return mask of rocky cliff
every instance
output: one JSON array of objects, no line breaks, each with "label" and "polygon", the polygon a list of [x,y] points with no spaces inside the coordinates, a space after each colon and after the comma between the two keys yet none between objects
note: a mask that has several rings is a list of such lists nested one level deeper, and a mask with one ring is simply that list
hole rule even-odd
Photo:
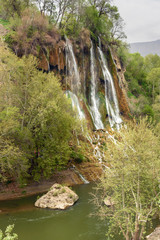
[{"label": "rocky cliff", "polygon": [[[94,104],[93,93],[93,89],[95,92],[95,96],[97,99],[97,107],[96,111],[100,113],[101,119],[105,127],[109,122],[111,123],[113,119],[111,113],[107,112],[105,91],[108,86],[108,81],[105,77],[103,73],[103,69],[101,65],[99,53],[98,50],[100,44],[95,41],[91,42],[90,34],[88,30],[83,30],[78,40],[68,40],[68,49],[66,45],[67,40],[60,37],[56,39],[58,39],[54,45],[48,47],[45,51],[41,49],[39,52],[39,68],[45,71],[52,71],[60,77],[63,89],[68,90],[74,93],[79,98],[80,106],[85,115],[85,117],[88,121],[89,125],[93,128],[95,127],[95,120],[91,109]],[[120,62],[115,54],[109,47],[102,44],[101,47],[107,63],[107,67],[111,74],[113,79],[119,107],[119,114],[121,118],[129,118],[129,110],[126,98],[126,83],[124,77],[124,70],[121,66]],[[91,45],[93,46],[94,56],[95,59],[94,68],[95,86],[92,87],[93,83],[93,77],[91,65],[92,60],[91,57]],[[110,96],[111,102],[110,106],[113,106],[112,101],[114,96]],[[97,129],[101,128],[102,124],[95,128]],[[74,68],[75,63],[77,65]]]}]

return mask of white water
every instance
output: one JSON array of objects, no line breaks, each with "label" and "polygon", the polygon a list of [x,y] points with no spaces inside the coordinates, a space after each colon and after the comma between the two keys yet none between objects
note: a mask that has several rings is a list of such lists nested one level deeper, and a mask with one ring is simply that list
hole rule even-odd
[{"label": "white water", "polygon": [[68,90],[66,92],[66,96],[71,99],[71,101],[73,109],[76,109],[80,120],[85,119],[85,116],[81,108],[78,98],[75,94]]},{"label": "white water", "polygon": [[113,79],[108,69],[106,60],[102,51],[98,46],[98,49],[100,57],[100,61],[104,78],[105,84],[105,97],[106,107],[108,115],[109,121],[111,128],[113,128],[115,124],[118,131],[120,127],[122,122],[122,119],[120,118],[120,114],[118,102],[116,94],[116,91],[114,85]]},{"label": "white water", "polygon": [[90,107],[91,111],[91,115],[96,129],[104,129],[104,126],[102,122],[100,113],[98,109],[98,100],[96,96],[96,67],[95,62],[94,49],[92,41],[91,44],[90,55],[91,61],[90,66],[91,70],[90,68],[91,74],[91,105]]},{"label": "white water", "polygon": [[75,94],[77,95],[79,93],[81,85],[80,77],[78,68],[76,60],[73,49],[73,47],[69,39],[66,36],[66,65],[67,73],[69,76],[71,91]]},{"label": "white water", "polygon": [[74,164],[73,167],[73,168],[76,173],[77,173],[84,183],[85,184],[89,184],[89,181],[85,179],[85,178],[78,170],[75,166]]}]

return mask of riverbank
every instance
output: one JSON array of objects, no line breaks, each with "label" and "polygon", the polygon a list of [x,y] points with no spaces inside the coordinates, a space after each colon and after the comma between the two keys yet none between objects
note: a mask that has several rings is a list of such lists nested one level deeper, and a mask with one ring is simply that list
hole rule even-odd
[{"label": "riverbank", "polygon": [[[12,182],[7,184],[0,184],[0,201],[5,200],[16,199],[18,198],[30,196],[43,193],[48,191],[53,184],[56,183],[62,184],[68,186],[72,186],[80,184],[83,184],[84,182],[80,176],[81,175],[88,181],[90,182],[97,181],[100,177],[102,173],[102,169],[100,165],[97,163],[86,162],[84,163],[75,165],[77,171],[72,167],[69,168],[65,170],[58,172],[55,173],[49,180],[45,180],[43,179],[39,182],[31,182],[26,186],[20,187],[16,182]],[[79,172],[80,174],[77,173]]]}]

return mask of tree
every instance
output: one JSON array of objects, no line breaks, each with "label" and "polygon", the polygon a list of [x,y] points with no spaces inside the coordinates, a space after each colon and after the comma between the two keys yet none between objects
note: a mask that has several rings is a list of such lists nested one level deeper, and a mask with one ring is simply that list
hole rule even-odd
[{"label": "tree", "polygon": [[19,120],[20,116],[18,109],[15,107],[10,107],[8,106],[7,108],[0,112],[0,181],[5,181],[9,179],[13,178],[21,183],[23,182],[23,180],[27,175],[27,171],[29,167],[29,165],[26,152],[22,150],[21,146],[16,144],[14,140],[14,136],[18,135],[18,129],[20,128],[20,124]]},{"label": "tree", "polygon": [[70,142],[76,130],[80,132],[79,124],[75,113],[72,109],[70,104],[62,90],[58,79],[51,73],[47,74],[37,70],[37,62],[33,56],[19,58],[4,48],[1,49],[0,74],[0,88],[1,92],[0,97],[0,141],[1,154],[0,157],[0,170],[4,177],[13,176],[13,170],[15,170],[14,177],[19,176],[19,172],[24,174],[29,172],[37,181],[42,175],[48,177],[53,173],[55,169],[61,169],[66,166],[70,158],[71,149],[70,146]]},{"label": "tree", "polygon": [[[117,228],[126,240],[141,240],[144,236],[146,224],[152,220],[152,218],[159,208],[158,203],[160,195],[159,182],[160,167],[159,158],[160,151],[159,146],[159,138],[155,135],[151,125],[145,120],[140,120],[140,123],[130,123],[127,127],[122,129],[119,133],[116,133],[116,142],[108,142],[107,145],[108,149],[106,153],[106,161],[107,167],[105,168],[104,175],[101,182],[98,186],[98,191],[100,191],[100,199],[96,199],[100,208],[100,215],[108,221],[108,235],[114,234]],[[110,207],[104,205],[104,200],[108,200],[110,203]]]},{"label": "tree", "polygon": [[154,119],[156,122],[157,124],[159,122],[160,124],[160,95],[158,95],[155,100],[154,104],[152,105],[154,113]]},{"label": "tree", "polygon": [[15,17],[17,15],[20,17],[23,10],[27,7],[29,7],[30,3],[30,0],[0,0],[0,13],[3,18],[8,19],[11,17]]},{"label": "tree", "polygon": [[152,92],[153,102],[155,98],[159,93],[160,96],[160,67],[158,68],[154,68],[149,72],[147,76],[147,80],[150,86]]},{"label": "tree", "polygon": [[152,55],[154,54],[150,54],[148,55],[144,58],[145,68],[147,73],[148,73],[154,68],[159,68],[160,66],[160,56],[156,55],[158,54]]},{"label": "tree", "polygon": [[15,225],[10,225],[6,228],[5,233],[4,235],[1,229],[0,232],[0,240],[18,240],[18,235],[16,233],[12,233],[14,226]]}]

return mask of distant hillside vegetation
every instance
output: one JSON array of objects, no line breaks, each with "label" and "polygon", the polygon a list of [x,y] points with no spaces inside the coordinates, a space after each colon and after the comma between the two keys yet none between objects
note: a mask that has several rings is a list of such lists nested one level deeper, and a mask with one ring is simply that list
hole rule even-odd
[{"label": "distant hillside vegetation", "polygon": [[149,54],[156,54],[160,55],[160,40],[156,40],[158,41],[147,42],[143,42],[133,43],[130,44],[130,52],[133,53],[138,52],[143,56],[145,56]]}]

